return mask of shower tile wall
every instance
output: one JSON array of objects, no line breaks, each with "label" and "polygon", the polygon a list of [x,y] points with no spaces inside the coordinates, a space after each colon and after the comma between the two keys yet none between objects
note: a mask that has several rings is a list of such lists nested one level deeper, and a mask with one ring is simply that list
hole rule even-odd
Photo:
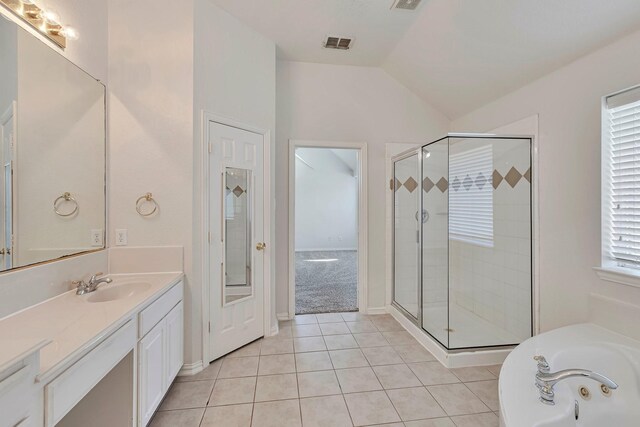
[{"label": "shower tile wall", "polygon": [[[483,246],[454,239],[450,239],[450,326],[453,330],[450,337],[450,347],[467,347],[518,343],[531,336],[531,198],[530,145],[528,140],[493,140],[479,143],[492,144],[494,169],[492,182],[493,192],[493,247]],[[468,144],[478,145],[479,141],[469,141]],[[463,141],[456,144],[467,144]]]}]

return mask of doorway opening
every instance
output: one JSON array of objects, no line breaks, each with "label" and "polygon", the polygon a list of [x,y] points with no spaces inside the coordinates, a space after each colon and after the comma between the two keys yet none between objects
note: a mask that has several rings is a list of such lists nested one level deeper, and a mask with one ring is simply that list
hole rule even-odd
[{"label": "doorway opening", "polygon": [[293,180],[292,196],[293,218],[292,260],[293,278],[293,314],[310,314],[358,311],[360,307],[363,269],[361,246],[361,233],[363,176],[362,165],[362,148],[337,144],[328,147],[297,143],[292,147],[293,167],[292,176]]}]

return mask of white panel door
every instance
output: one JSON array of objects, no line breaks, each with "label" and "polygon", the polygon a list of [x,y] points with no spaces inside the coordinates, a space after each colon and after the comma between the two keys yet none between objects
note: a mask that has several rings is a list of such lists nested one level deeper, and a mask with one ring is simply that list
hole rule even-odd
[{"label": "white panel door", "polygon": [[209,211],[210,249],[209,253],[210,325],[210,357],[214,360],[264,335],[264,246],[264,144],[262,135],[209,121]]}]

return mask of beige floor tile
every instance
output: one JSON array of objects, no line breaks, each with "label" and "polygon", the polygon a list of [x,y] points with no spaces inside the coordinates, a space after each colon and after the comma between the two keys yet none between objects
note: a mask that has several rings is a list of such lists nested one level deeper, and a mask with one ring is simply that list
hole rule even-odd
[{"label": "beige floor tile", "polygon": [[205,369],[195,375],[181,376],[176,377],[175,382],[181,382],[215,380],[217,377],[221,366],[224,359],[219,359],[209,364]]},{"label": "beige floor tile", "polygon": [[319,325],[316,323],[312,324],[307,324],[295,325],[292,327],[293,337],[301,337],[318,336],[322,335]]},{"label": "beige floor tile", "polygon": [[206,406],[215,381],[210,380],[208,381],[198,381],[178,383],[173,383],[159,409],[161,411],[166,410],[200,408]]},{"label": "beige floor tile", "polygon": [[340,369],[335,371],[343,393],[349,393],[381,390],[382,387],[371,367],[363,367],[359,368]]},{"label": "beige floor tile", "polygon": [[435,361],[436,359],[431,353],[419,344],[413,344],[415,345],[395,346],[394,348],[405,363],[411,363],[431,361]]},{"label": "beige floor tile", "polygon": [[204,411],[203,407],[198,409],[189,409],[181,410],[161,411],[156,413],[150,422],[149,427],[173,427],[177,426],[186,427],[199,427]]},{"label": "beige floor tile", "polygon": [[346,322],[347,326],[352,333],[367,333],[378,332],[378,330],[371,321],[360,321],[356,322]]},{"label": "beige floor tile", "polygon": [[294,349],[296,353],[306,352],[319,351],[326,350],[325,342],[322,336],[317,336],[313,337],[294,338]]},{"label": "beige floor tile", "polygon": [[333,335],[346,334],[350,334],[350,331],[345,322],[341,322],[337,323],[323,323],[319,324],[319,326],[323,335]]},{"label": "beige floor tile", "polygon": [[467,415],[452,417],[453,421],[457,427],[499,427],[499,418],[495,414],[491,413],[484,413],[480,414]]},{"label": "beige floor tile", "polygon": [[220,369],[218,376],[218,378],[230,378],[241,377],[256,376],[257,373],[259,357],[255,356],[254,357],[232,358],[225,358]]},{"label": "beige floor tile", "polygon": [[493,411],[498,411],[500,408],[499,404],[498,389],[498,380],[491,380],[487,381],[483,381],[466,383],[464,384]]},{"label": "beige floor tile", "polygon": [[300,403],[302,415],[302,422],[305,427],[350,427],[353,425],[343,397],[339,396],[330,396],[301,399]]},{"label": "beige floor tile", "polygon": [[394,349],[394,348],[390,346],[380,347],[362,348],[362,352],[363,352],[368,361],[371,366],[384,365],[398,364],[402,364],[404,362],[401,358]]},{"label": "beige floor tile", "polygon": [[416,387],[414,388],[407,388],[388,390],[387,393],[399,415],[403,421],[418,420],[422,419],[442,417],[447,416],[445,412],[427,390],[423,387]]},{"label": "beige floor tile", "polygon": [[293,326],[297,325],[310,324],[317,323],[317,318],[315,314],[309,314],[305,315],[296,315],[292,321]]},{"label": "beige floor tile", "polygon": [[287,400],[255,403],[252,421],[252,427],[301,427],[301,422],[299,401],[297,399],[293,400]]},{"label": "beige floor tile", "polygon": [[260,351],[262,343],[262,339],[255,341],[240,348],[231,353],[226,355],[225,358],[232,358],[243,357],[256,356],[260,355]]},{"label": "beige floor tile", "polygon": [[331,370],[333,367],[328,351],[321,351],[319,352],[313,352],[299,353],[295,354],[296,368],[297,372],[304,372],[326,370]]},{"label": "beige floor tile", "polygon": [[496,378],[487,368],[483,367],[466,367],[462,368],[454,368],[450,371],[459,378],[463,382],[478,381],[487,380],[491,380]]},{"label": "beige floor tile", "polygon": [[341,389],[334,370],[330,370],[328,371],[319,371],[298,373],[298,384],[300,397],[311,397],[341,394]]},{"label": "beige floor tile", "polygon": [[499,378],[501,367],[502,369],[502,365],[501,364],[499,365],[495,365],[487,366],[486,368],[494,375],[498,378]]},{"label": "beige floor tile", "polygon": [[343,335],[330,335],[324,336],[324,340],[326,344],[327,350],[333,350],[353,348],[358,348],[358,344],[356,342],[354,338],[351,334],[345,334]]},{"label": "beige floor tile", "polygon": [[345,400],[354,425],[359,426],[388,423],[399,422],[400,419],[391,402],[384,391],[375,391],[374,392],[356,393],[344,395]]},{"label": "beige floor tile", "polygon": [[446,417],[447,418],[439,418],[423,420],[411,421],[405,422],[405,427],[455,427],[455,425],[450,418]]},{"label": "beige floor tile", "polygon": [[[253,408],[253,404],[242,404],[240,405],[233,405],[208,408],[205,413],[200,427],[217,427],[221,426],[230,427],[250,427]],[[175,426],[179,426],[181,424],[175,424]]]},{"label": "beige floor tile", "polygon": [[394,346],[417,345],[417,341],[407,332],[403,330],[403,331],[386,332],[382,332],[382,334],[389,343]]},{"label": "beige floor tile", "polygon": [[269,338],[279,339],[283,339],[292,338],[293,334],[292,333],[292,326],[287,326],[283,327],[280,327],[278,332],[279,333]]},{"label": "beige floor tile", "polygon": [[256,387],[255,402],[259,402],[275,400],[281,400],[298,398],[298,394],[296,374],[280,374],[278,375],[258,376]]},{"label": "beige floor tile", "polygon": [[293,347],[293,339],[268,338],[262,341],[261,354],[262,355],[285,354],[294,352]]},{"label": "beige floor tile", "polygon": [[450,416],[480,413],[489,411],[489,408],[478,398],[463,384],[452,384],[431,386],[427,387],[429,391],[446,412]]},{"label": "beige floor tile", "polygon": [[365,314],[357,312],[347,312],[345,313],[341,313],[341,315],[344,321],[348,322],[352,322],[370,320],[372,316],[370,315]]},{"label": "beige floor tile", "polygon": [[253,402],[255,391],[256,381],[256,377],[246,377],[244,378],[222,379],[217,380],[209,401],[209,406],[215,406],[248,403]]},{"label": "beige floor tile", "polygon": [[258,375],[268,375],[290,373],[295,373],[295,359],[293,354],[283,354],[281,355],[272,355],[260,356]]},{"label": "beige floor tile", "polygon": [[412,387],[417,387],[422,385],[420,381],[408,367],[407,365],[403,364],[397,365],[386,365],[373,367],[374,372],[385,389],[405,388]]},{"label": "beige floor tile", "polygon": [[364,355],[360,349],[346,349],[344,350],[334,350],[329,352],[330,357],[334,368],[336,369],[340,369],[356,367],[364,367],[369,366],[367,361]]},{"label": "beige floor tile", "polygon": [[337,313],[324,313],[322,314],[318,314],[316,315],[318,323],[328,323],[343,322],[344,320],[341,314]]},{"label": "beige floor tile", "polygon": [[399,331],[405,331],[401,324],[394,319],[384,318],[373,318],[372,321],[378,330],[382,332]]},{"label": "beige floor tile", "polygon": [[409,367],[422,383],[424,385],[434,385],[456,383],[460,382],[458,378],[453,374],[439,362],[436,361],[432,362],[421,362],[408,364]]},{"label": "beige floor tile", "polygon": [[374,347],[389,346],[389,343],[380,332],[374,332],[370,333],[364,333],[352,334],[360,347]]}]

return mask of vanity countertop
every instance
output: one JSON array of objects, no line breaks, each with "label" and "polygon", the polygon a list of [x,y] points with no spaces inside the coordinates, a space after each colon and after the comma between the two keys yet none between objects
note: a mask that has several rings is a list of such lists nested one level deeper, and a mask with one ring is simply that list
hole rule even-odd
[{"label": "vanity countertop", "polygon": [[0,320],[0,370],[41,347],[39,380],[45,383],[76,361],[103,339],[126,323],[134,312],[139,311],[152,302],[155,298],[174,285],[183,277],[183,273],[156,273],[109,275],[113,280],[112,284],[100,285],[106,287],[136,282],[149,283],[148,287],[127,297],[113,301],[99,302],[90,302],[89,298],[96,293],[79,296],[72,290],[33,306]]}]

